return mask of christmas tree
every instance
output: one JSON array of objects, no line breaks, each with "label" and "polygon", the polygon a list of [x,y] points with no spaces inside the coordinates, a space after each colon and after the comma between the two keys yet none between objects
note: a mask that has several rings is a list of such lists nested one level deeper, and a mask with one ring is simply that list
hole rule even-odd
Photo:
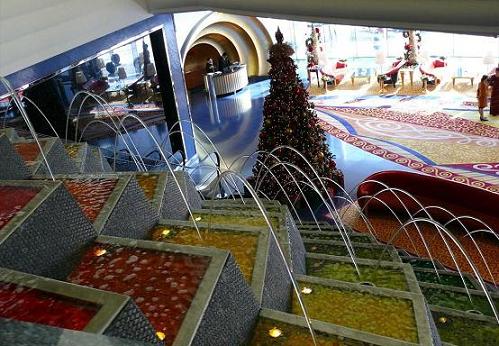
[{"label": "christmas tree", "polygon": [[[289,146],[295,148],[304,155],[321,177],[328,177],[343,185],[343,174],[337,169],[332,155],[329,150],[323,129],[318,125],[317,117],[312,105],[308,100],[309,96],[296,72],[297,67],[291,57],[294,51],[288,44],[284,43],[282,34],[278,28],[276,35],[277,43],[271,46],[268,60],[271,65],[269,75],[271,79],[270,86],[270,94],[265,98],[264,107],[264,123],[260,134],[258,150],[268,152],[279,146]],[[292,163],[301,168],[311,179],[315,178],[312,171],[297,154],[287,150],[282,149],[274,153],[280,160]],[[296,196],[298,191],[290,176],[281,165],[272,170],[290,196]],[[261,187],[262,191],[270,198],[274,198],[281,190],[276,182],[268,173]],[[260,154],[259,159],[253,170],[255,178],[263,165],[259,162],[265,160],[266,154]],[[307,181],[298,172],[290,168],[298,181]],[[268,158],[265,165],[270,168],[276,161]],[[283,193],[279,193],[278,199],[283,202],[287,201]],[[324,184],[331,188],[331,184]]]}]

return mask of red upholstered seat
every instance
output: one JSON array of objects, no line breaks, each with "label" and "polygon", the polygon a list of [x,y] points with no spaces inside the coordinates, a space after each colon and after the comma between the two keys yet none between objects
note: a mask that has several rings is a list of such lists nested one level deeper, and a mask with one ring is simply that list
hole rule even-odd
[{"label": "red upholstered seat", "polygon": [[447,67],[447,63],[444,61],[440,59],[436,59],[431,62],[432,63],[420,65],[419,69],[421,73],[423,76],[427,76],[434,79],[441,79],[446,67]]},{"label": "red upholstered seat", "polygon": [[[499,235],[499,195],[482,189],[435,177],[415,173],[400,171],[382,171],[369,176],[365,181],[372,180],[380,181],[393,188],[399,188],[410,193],[425,206],[436,205],[446,208],[457,216],[472,216],[480,219],[491,227]],[[386,191],[376,195],[398,213],[407,215],[403,207],[392,192]],[[357,196],[371,196],[384,189],[382,185],[372,182],[367,182],[360,185],[357,192]],[[410,198],[399,192],[397,194],[412,214],[421,208]],[[433,218],[443,224],[453,218],[443,211],[433,209],[429,211]],[[388,211],[382,203],[373,199],[368,203],[366,210]],[[462,222],[471,229],[483,229],[484,227],[473,221]],[[359,199],[360,206],[364,207],[369,199]],[[420,216],[424,216],[423,212]]]},{"label": "red upholstered seat", "polygon": [[331,80],[334,79],[336,84],[339,84],[344,78],[346,74],[348,66],[348,63],[345,61],[336,61],[336,62],[332,64],[328,64],[322,67],[320,71],[322,76],[324,76],[330,78]]},{"label": "red upholstered seat", "polygon": [[378,80],[384,80],[386,85],[387,84],[393,84],[394,87],[397,82],[399,70],[404,66],[406,61],[403,59],[401,60],[396,60],[392,65],[391,69],[386,72],[382,74],[378,75]]}]

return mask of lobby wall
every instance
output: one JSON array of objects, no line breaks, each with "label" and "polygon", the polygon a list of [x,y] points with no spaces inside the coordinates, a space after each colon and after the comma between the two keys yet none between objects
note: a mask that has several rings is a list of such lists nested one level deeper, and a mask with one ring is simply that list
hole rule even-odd
[{"label": "lobby wall", "polygon": [[[5,76],[15,89],[47,77],[63,68],[76,64],[82,60],[97,54],[145,32],[162,28],[164,33],[166,52],[170,69],[170,78],[175,100],[176,110],[180,121],[191,121],[190,110],[179,49],[176,38],[172,14],[162,14],[147,18],[93,40],[87,41],[80,45],[21,69],[15,71]],[[183,138],[184,146],[187,157],[192,157],[196,152],[193,136],[193,129],[185,122],[181,122],[182,129],[187,133]],[[0,95],[6,94],[6,90],[0,86]],[[56,38],[52,37],[56,46],[58,41]],[[10,59],[15,59],[12,51]],[[33,35],[30,39],[35,39]]]},{"label": "lobby wall", "polygon": [[43,0],[1,0],[0,5],[0,75],[6,76],[96,39],[153,16],[147,10],[145,2],[141,0]]}]

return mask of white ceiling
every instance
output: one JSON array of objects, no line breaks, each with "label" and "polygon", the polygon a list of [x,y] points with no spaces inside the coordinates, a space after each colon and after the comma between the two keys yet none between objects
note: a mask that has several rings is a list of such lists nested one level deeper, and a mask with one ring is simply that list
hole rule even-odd
[{"label": "white ceiling", "polygon": [[414,29],[460,33],[499,36],[499,0],[329,0],[145,0],[148,10],[152,13],[208,10],[246,15],[341,24]]}]

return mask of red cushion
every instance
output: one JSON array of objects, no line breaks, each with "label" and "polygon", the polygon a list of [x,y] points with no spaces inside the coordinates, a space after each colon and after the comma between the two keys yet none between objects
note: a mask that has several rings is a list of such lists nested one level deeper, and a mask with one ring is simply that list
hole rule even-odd
[{"label": "red cushion", "polygon": [[[499,216],[496,211],[499,204],[499,195],[482,189],[435,177],[414,173],[399,171],[382,171],[369,176],[366,180],[376,180],[384,183],[393,188],[399,188],[410,193],[425,206],[435,205],[445,207],[457,216],[462,216],[466,215],[475,217],[483,221],[499,234]],[[398,213],[405,213],[404,209],[396,197],[390,191],[376,195]],[[373,182],[369,182],[359,186],[357,193],[358,197],[363,196],[371,196],[385,188],[381,185]],[[419,205],[401,193],[397,194],[413,214],[420,209]],[[446,213],[435,209],[430,212],[433,218],[445,224],[451,217]],[[366,209],[373,210],[386,211],[388,214],[387,208],[380,202],[373,199],[368,205]],[[472,221],[462,222],[473,229],[483,228],[484,227]],[[366,204],[368,198],[358,200],[362,208]]]},{"label": "red cushion", "polygon": [[339,69],[347,67],[347,63],[341,62],[337,62],[336,64],[336,68]]},{"label": "red cushion", "polygon": [[438,59],[433,61],[433,66],[434,68],[438,68],[445,67],[446,65],[445,61]]}]

